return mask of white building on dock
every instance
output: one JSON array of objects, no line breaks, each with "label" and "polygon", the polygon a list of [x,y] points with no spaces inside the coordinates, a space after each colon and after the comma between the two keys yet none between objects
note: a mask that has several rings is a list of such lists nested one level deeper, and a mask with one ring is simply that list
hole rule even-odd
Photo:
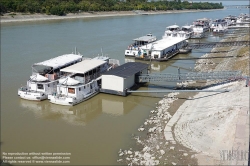
[{"label": "white building on dock", "polygon": [[137,82],[136,81],[136,76],[142,74],[147,74],[148,72],[148,64],[143,63],[139,62],[128,62],[111,70],[107,72],[103,73],[102,78],[101,87],[100,91],[106,93],[119,95],[126,96],[127,94],[127,90],[134,86]]}]

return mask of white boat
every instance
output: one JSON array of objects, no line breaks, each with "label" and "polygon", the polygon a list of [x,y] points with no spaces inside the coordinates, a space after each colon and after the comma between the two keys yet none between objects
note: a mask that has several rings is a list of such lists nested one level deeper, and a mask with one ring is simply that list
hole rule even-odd
[{"label": "white boat", "polygon": [[174,37],[180,37],[178,35],[180,30],[181,30],[179,26],[177,25],[172,25],[167,27],[166,28],[164,34],[162,37],[162,39],[164,39]]},{"label": "white boat", "polygon": [[249,14],[245,14],[241,13],[237,18],[236,23],[250,23],[250,19]]},{"label": "white boat", "polygon": [[151,33],[149,34],[148,34],[145,36],[140,37],[132,40],[135,41],[130,45],[129,45],[127,50],[125,50],[125,56],[131,56],[133,57],[137,55],[138,53],[138,51],[140,48],[141,47],[148,44],[156,41],[157,39],[155,35],[154,37]]},{"label": "white boat", "polygon": [[85,60],[76,64],[63,69],[60,71],[69,74],[67,77],[60,79],[59,83],[57,87],[56,93],[49,95],[50,102],[55,104],[72,106],[82,102],[90,98],[99,93],[100,86],[101,80],[101,75],[102,73],[111,69],[114,67],[114,64],[110,64],[109,61],[110,59],[107,57],[103,57],[102,60],[99,56],[99,58],[94,58],[90,60]]},{"label": "white boat", "polygon": [[65,54],[42,62],[36,63],[32,65],[32,74],[27,82],[27,85],[22,87],[18,89],[18,96],[19,96],[24,99],[30,100],[34,100],[39,101],[47,99],[49,94],[52,94],[56,89],[56,87],[58,83],[58,79],[62,76],[60,70],[61,69],[69,66],[79,62],[82,60],[82,55],[70,54]]},{"label": "white boat", "polygon": [[186,25],[181,27],[181,32],[180,30],[179,34],[184,33],[185,37],[185,38],[189,39],[190,38],[194,35],[193,26],[189,25]]},{"label": "white boat", "polygon": [[218,26],[213,29],[213,34],[216,35],[220,35],[224,34],[228,31],[228,27],[225,25],[226,26],[222,26],[220,23]]},{"label": "white boat", "polygon": [[209,29],[210,20],[209,19],[203,18],[204,19],[199,19],[194,22],[193,23],[193,27],[194,35],[190,38],[201,38],[205,37],[205,31],[206,33]]},{"label": "white boat", "polygon": [[224,19],[217,19],[213,21],[210,27],[211,32],[212,31],[216,28],[217,30],[219,26],[220,28],[221,30],[221,27],[229,27],[227,26],[231,23],[229,23],[229,18],[227,21]]},{"label": "white boat", "polygon": [[187,45],[188,44],[186,38],[176,37],[172,37],[170,38],[165,38],[149,44],[147,48],[146,46],[141,47],[141,49],[137,56],[139,58],[145,58],[147,61],[148,59],[155,60],[164,60],[164,59],[166,60],[172,57],[178,53],[180,49]]}]

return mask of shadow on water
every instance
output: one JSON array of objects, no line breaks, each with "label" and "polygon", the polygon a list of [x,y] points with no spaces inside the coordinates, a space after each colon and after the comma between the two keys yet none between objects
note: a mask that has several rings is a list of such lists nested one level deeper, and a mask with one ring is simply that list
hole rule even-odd
[{"label": "shadow on water", "polygon": [[48,101],[37,102],[20,99],[20,106],[25,109],[34,113],[36,117],[48,120],[56,120],[61,119],[73,125],[80,125],[84,126],[102,114],[108,114],[114,116],[121,116],[127,114],[144,99],[140,97],[131,96],[125,97],[113,95],[103,94],[101,93],[96,96],[84,102],[74,106],[65,106],[53,104]]}]

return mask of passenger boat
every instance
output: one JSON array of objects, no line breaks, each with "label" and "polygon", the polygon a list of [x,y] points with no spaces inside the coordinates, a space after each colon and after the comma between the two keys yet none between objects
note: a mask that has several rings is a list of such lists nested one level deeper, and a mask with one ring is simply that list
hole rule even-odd
[{"label": "passenger boat", "polygon": [[150,43],[147,47],[145,46],[141,47],[141,49],[136,57],[136,59],[143,60],[150,60],[161,61],[165,61],[179,53],[179,50],[188,44],[186,38],[178,37],[174,37],[170,38],[165,38],[157,41],[153,43]]},{"label": "passenger boat", "polygon": [[220,23],[218,26],[213,29],[213,34],[216,35],[221,35],[227,32],[228,31],[228,27],[225,25],[226,26],[222,26]]},{"label": "passenger boat", "polygon": [[155,35],[154,37],[151,33],[149,34],[148,34],[144,36],[134,39],[133,40],[134,42],[130,45],[129,45],[127,50],[125,50],[125,56],[129,56],[133,57],[138,54],[138,51],[140,48],[141,47],[148,44],[156,41],[157,39]]},{"label": "passenger boat", "polygon": [[[118,63],[114,64],[111,64],[110,58],[106,57],[97,57],[90,60],[85,60],[83,61],[68,67],[61,70],[65,75],[65,77],[60,79],[58,84],[57,87],[56,93],[53,94],[48,97],[51,103],[62,105],[67,105],[72,106],[82,102],[94,96],[99,93],[100,86],[101,82],[101,74],[119,65]],[[114,62],[116,61],[111,61]]]},{"label": "passenger boat", "polygon": [[172,37],[180,37],[178,36],[179,34],[180,29],[181,30],[179,26],[177,25],[173,25],[166,27],[164,34],[162,37],[162,39],[164,39]]},{"label": "passenger boat", "polygon": [[194,35],[193,26],[189,25],[186,25],[181,27],[181,32],[180,30],[179,34],[184,33],[185,37],[185,38],[189,39],[190,38]]},{"label": "passenger boat", "polygon": [[205,31],[206,33],[209,29],[210,20],[209,19],[203,18],[204,19],[199,19],[194,22],[193,23],[193,27],[194,35],[190,38],[201,38],[205,37]]},{"label": "passenger boat", "polygon": [[230,24],[228,19],[228,23],[225,19],[217,19],[213,21],[210,27],[211,32],[212,31],[216,28],[217,29],[220,27],[221,30],[221,27],[227,27],[228,25],[229,24]]},{"label": "passenger boat", "polygon": [[49,94],[52,94],[56,89],[56,87],[58,83],[58,79],[62,76],[60,70],[61,69],[82,61],[82,55],[70,54],[66,54],[41,62],[32,64],[32,74],[27,82],[27,85],[22,87],[18,89],[18,96],[19,96],[24,99],[30,100],[34,100],[39,101],[47,99]]}]

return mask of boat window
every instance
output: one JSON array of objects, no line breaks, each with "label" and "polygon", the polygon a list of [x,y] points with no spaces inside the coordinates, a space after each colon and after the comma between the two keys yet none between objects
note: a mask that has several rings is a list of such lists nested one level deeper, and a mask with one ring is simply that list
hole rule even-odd
[{"label": "boat window", "polygon": [[40,89],[44,89],[43,84],[37,84],[37,88]]},{"label": "boat window", "polygon": [[85,86],[82,87],[85,89]]},{"label": "boat window", "polygon": [[50,87],[49,83],[48,86],[49,87]]},{"label": "boat window", "polygon": [[75,93],[75,89],[73,88],[68,88],[68,93],[76,94]]},{"label": "boat window", "polygon": [[79,88],[79,91],[81,91],[81,88]]}]

